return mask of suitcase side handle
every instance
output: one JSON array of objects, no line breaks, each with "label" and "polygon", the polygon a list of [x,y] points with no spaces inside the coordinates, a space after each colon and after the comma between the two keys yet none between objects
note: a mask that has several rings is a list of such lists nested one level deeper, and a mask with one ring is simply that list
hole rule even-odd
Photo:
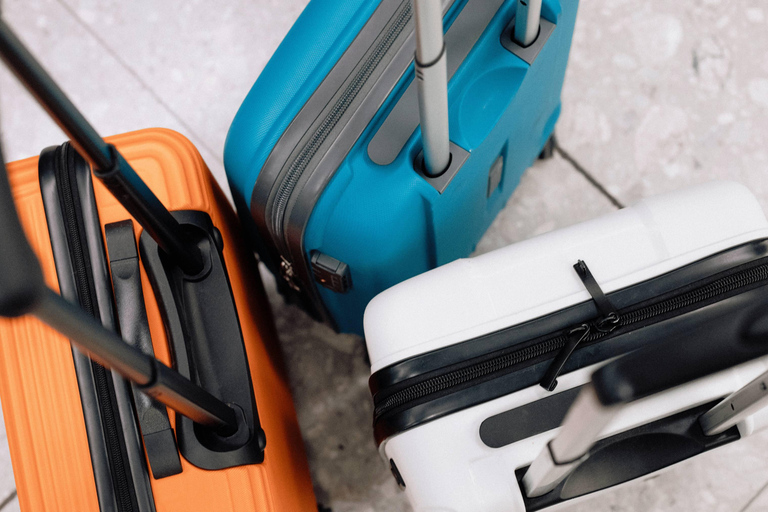
[{"label": "suitcase side handle", "polygon": [[31,314],[69,338],[71,342],[97,362],[137,384],[142,391],[196,422],[214,428],[223,435],[232,435],[242,422],[231,407],[157,360],[125,342],[115,333],[107,329],[98,321],[64,299],[45,284],[40,264],[23,232],[15,206],[4,162],[0,153],[0,254],[0,316],[13,317]]},{"label": "suitcase side handle", "polygon": [[117,150],[112,145],[105,142],[6,24],[4,20],[0,19],[0,56],[8,67],[68,136],[79,153],[90,162],[95,174],[114,196],[156,241],[161,248],[189,275],[195,275],[204,268],[203,258],[194,240],[184,231],[176,220]]},{"label": "suitcase side handle", "polygon": [[576,467],[588,457],[589,450],[605,427],[622,409],[624,405],[749,361],[768,354],[768,331],[762,303],[746,307],[739,331],[718,327],[715,313],[711,322],[703,322],[684,331],[622,357],[595,371],[590,384],[584,387],[567,413],[560,431],[537,456],[522,479],[526,494],[530,498],[541,496],[556,488]]}]

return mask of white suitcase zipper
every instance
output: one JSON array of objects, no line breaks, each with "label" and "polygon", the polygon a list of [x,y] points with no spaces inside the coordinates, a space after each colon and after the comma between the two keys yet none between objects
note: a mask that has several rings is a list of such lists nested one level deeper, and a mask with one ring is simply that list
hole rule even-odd
[{"label": "white suitcase zipper", "polygon": [[602,317],[550,335],[535,344],[510,353],[508,348],[498,352],[506,352],[496,357],[486,356],[481,362],[454,369],[415,383],[385,397],[380,392],[375,395],[374,423],[395,409],[407,408],[408,404],[437,393],[442,393],[480,378],[486,379],[497,373],[507,374],[516,366],[541,356],[563,350],[575,340],[578,347],[583,347],[611,336],[628,332],[630,327],[642,323],[644,327],[683,312],[694,306],[715,302],[742,292],[758,284],[768,282],[768,261],[764,258],[755,262],[747,268],[738,268],[709,283],[657,302],[640,307],[632,306],[616,312],[616,318]]}]

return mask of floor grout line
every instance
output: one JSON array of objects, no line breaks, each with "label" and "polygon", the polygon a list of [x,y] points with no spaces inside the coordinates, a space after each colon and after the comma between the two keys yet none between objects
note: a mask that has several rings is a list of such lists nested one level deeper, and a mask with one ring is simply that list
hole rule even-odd
[{"label": "floor grout line", "polygon": [[626,206],[622,203],[614,196],[600,183],[577,161],[569,153],[563,149],[557,141],[555,141],[555,151],[568,162],[581,174],[602,194],[615,206],[620,209],[624,208]]},{"label": "floor grout line", "polygon": [[184,121],[178,113],[173,110],[149,84],[145,82],[138,72],[131,67],[127,62],[118,55],[116,51],[87,24],[65,0],[57,0],[58,3],[77,20],[77,21],[121,66],[142,85],[157,102],[192,136],[197,140],[199,145],[207,150],[223,167],[223,159],[216,157],[217,153],[205,143],[203,137],[199,136],[189,124]]},{"label": "floor grout line", "polygon": [[757,499],[767,488],[768,490],[768,483],[767,481],[748,502],[741,508],[739,512],[745,512]]},{"label": "floor grout line", "polygon": [[17,497],[17,489],[14,489],[12,493],[8,496],[1,502],[0,503],[0,511],[4,508]]}]

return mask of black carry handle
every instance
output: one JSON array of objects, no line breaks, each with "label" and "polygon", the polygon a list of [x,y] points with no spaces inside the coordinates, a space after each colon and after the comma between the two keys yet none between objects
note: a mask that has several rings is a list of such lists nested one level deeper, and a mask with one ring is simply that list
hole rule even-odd
[{"label": "black carry handle", "polygon": [[0,19],[0,57],[67,135],[79,153],[91,163],[94,173],[120,202],[182,270],[189,275],[197,275],[204,267],[203,259],[196,244],[117,150],[103,140],[10,29],[4,20]]},{"label": "black carry handle", "polygon": [[79,348],[100,364],[119,373],[124,377],[136,383],[143,392],[198,423],[216,428],[224,435],[237,431],[238,419],[232,408],[162,363],[124,342],[119,336],[48,288],[45,283],[39,262],[31,248],[22,229],[15,206],[4,162],[0,152],[0,316],[11,317],[31,314],[66,336]]},{"label": "black carry handle", "polygon": [[664,340],[629,354],[598,369],[592,376],[592,384],[599,400],[605,406],[617,405],[634,401],[729,368],[768,354],[768,314],[763,303],[749,304],[745,302],[744,322],[740,332],[734,330],[733,326],[720,322],[704,323],[692,329],[684,336],[671,340]]}]

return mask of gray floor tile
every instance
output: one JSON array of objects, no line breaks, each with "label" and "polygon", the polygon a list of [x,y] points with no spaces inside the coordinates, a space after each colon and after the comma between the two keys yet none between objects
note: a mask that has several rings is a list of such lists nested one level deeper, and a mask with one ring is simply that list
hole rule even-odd
[{"label": "gray floor tile", "polygon": [[176,0],[136,0],[129,2],[114,0],[61,0],[103,40],[184,122],[218,158],[222,158],[225,136],[239,106],[261,71],[306,4],[308,0],[274,0],[213,2]]},{"label": "gray floor tile", "polygon": [[647,1],[581,2],[574,42],[563,94],[563,114],[557,130],[561,141],[611,192],[627,203],[642,197],[712,179],[731,179],[746,183],[768,207],[768,180],[764,179],[768,161],[765,142],[768,138],[768,31],[768,8],[762,0],[690,1],[675,2]]},{"label": "gray floor tile", "polygon": [[[54,0],[38,0],[31,2],[12,0],[3,2],[3,17],[11,26],[95,128],[104,136],[155,126],[174,129],[189,137],[198,147],[217,178],[225,184],[220,156],[215,156],[204,148],[176,117],[160,104],[150,91],[117,61],[111,53],[101,46],[62,5]],[[38,154],[44,147],[61,143],[66,137],[3,66],[0,71],[0,117],[5,155],[9,161]]]},{"label": "gray floor tile", "polygon": [[751,502],[740,512],[762,512],[768,509],[768,480],[765,486],[761,490],[759,494],[755,496]]},{"label": "gray floor tile", "polygon": [[596,217],[614,210],[614,206],[578,173],[561,156],[555,155],[552,160],[538,163],[527,171],[505,208],[501,211],[479,243],[475,255],[481,254],[540,234]]},{"label": "gray floor tile", "polygon": [[15,481],[13,475],[10,455],[8,443],[6,438],[4,435],[0,440],[0,503],[15,491]]},{"label": "gray floor tile", "polygon": [[373,410],[367,385],[369,370],[365,360],[365,351],[362,339],[356,336],[335,334],[331,329],[314,321],[297,308],[287,305],[276,293],[272,276],[263,272],[275,315],[277,328],[284,350],[300,424],[304,436],[317,497],[320,502],[337,510],[362,510],[383,511],[408,510],[404,496],[399,492],[384,463],[378,456],[370,427]]},{"label": "gray floor tile", "polygon": [[20,512],[20,508],[18,499],[19,498],[15,497],[5,505],[1,510],[3,512]]},{"label": "gray floor tile", "polygon": [[15,482],[12,470],[10,455],[2,409],[0,407],[0,504],[15,491]]}]

